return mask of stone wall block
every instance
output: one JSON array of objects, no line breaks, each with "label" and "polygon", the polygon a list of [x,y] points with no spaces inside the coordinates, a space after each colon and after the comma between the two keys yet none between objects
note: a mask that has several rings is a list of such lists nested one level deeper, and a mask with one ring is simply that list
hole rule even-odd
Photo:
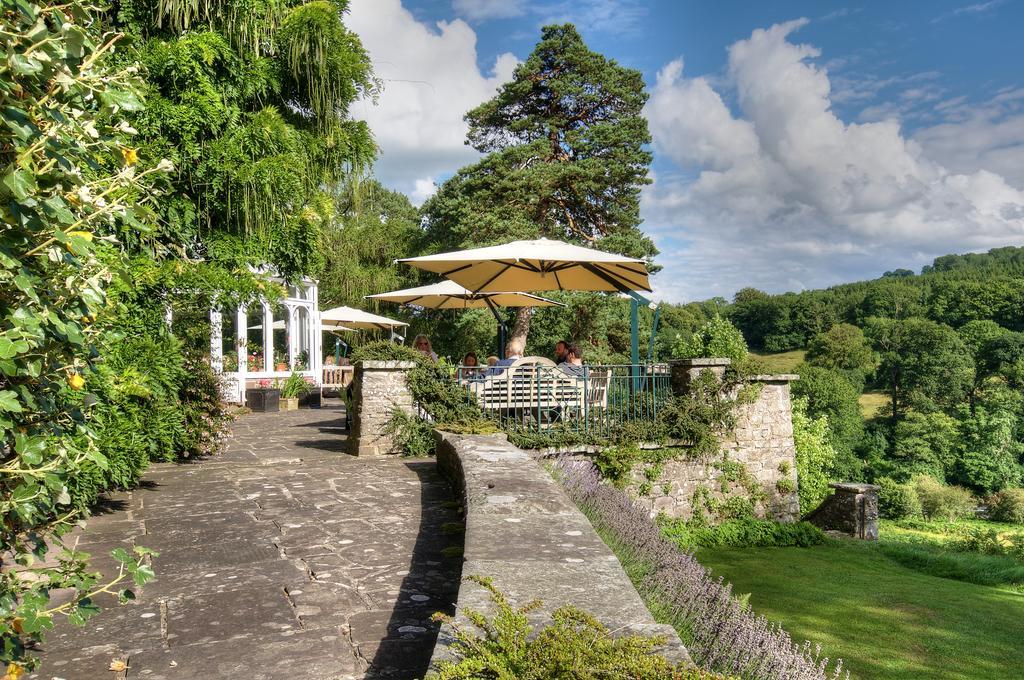
[{"label": "stone wall block", "polygon": [[353,383],[350,443],[349,452],[357,456],[372,456],[401,453],[396,444],[390,436],[384,432],[395,408],[411,414],[414,410],[412,395],[407,386],[406,375],[416,365],[411,362],[387,361],[356,361]]}]

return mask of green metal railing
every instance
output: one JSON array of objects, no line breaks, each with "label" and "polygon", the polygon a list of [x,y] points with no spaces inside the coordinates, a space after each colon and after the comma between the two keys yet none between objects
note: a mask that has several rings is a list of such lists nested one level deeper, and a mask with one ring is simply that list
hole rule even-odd
[{"label": "green metal railing", "polygon": [[613,365],[586,365],[574,375],[558,367],[542,363],[525,363],[521,360],[514,366],[486,368],[458,366],[452,377],[465,391],[467,401],[477,404],[486,415],[506,424],[537,431],[558,427],[598,434],[610,431],[629,421],[655,420],[661,405],[671,396],[668,366],[663,364]]}]

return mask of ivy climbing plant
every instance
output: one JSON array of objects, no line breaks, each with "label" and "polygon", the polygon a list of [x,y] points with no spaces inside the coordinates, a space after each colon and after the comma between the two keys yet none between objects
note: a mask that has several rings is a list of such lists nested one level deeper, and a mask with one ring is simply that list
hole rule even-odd
[{"label": "ivy climbing plant", "polygon": [[[105,582],[88,570],[84,556],[64,548],[60,541],[79,518],[71,503],[68,485],[83,465],[105,466],[88,414],[98,334],[94,319],[105,310],[107,287],[116,269],[119,233],[140,241],[152,236],[153,214],[151,203],[161,176],[172,168],[168,160],[144,163],[130,137],[134,130],[126,118],[141,107],[137,66],[117,65],[112,56],[123,35],[101,32],[93,6],[77,0],[57,3],[5,0],[0,20],[7,54],[0,62],[0,164],[0,320],[0,422],[4,431],[0,452],[0,550],[0,659],[6,666],[6,677],[17,677],[36,663],[25,651],[62,615],[81,625],[97,610],[92,598],[99,592],[116,592],[123,601],[132,596],[122,583],[131,576],[139,586],[152,576],[144,549],[114,551],[122,570]],[[72,595],[53,604],[50,592],[67,588]]]}]

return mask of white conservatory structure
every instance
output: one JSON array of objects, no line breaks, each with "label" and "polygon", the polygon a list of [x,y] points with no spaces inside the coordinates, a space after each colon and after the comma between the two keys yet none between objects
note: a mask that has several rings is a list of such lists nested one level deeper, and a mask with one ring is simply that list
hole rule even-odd
[{"label": "white conservatory structure", "polygon": [[[322,338],[317,281],[304,277],[300,282],[287,286],[287,296],[282,298],[276,310],[267,302],[226,309],[210,309],[211,337],[210,356],[212,369],[223,377],[224,400],[241,404],[245,402],[245,389],[259,386],[259,380],[286,379],[293,371],[311,379],[319,387],[322,381]],[[273,278],[278,282],[284,284],[284,280]]]}]

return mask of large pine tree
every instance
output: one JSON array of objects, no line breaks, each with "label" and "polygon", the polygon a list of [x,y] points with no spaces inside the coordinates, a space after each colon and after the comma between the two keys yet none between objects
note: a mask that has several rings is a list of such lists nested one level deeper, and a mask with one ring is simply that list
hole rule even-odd
[{"label": "large pine tree", "polygon": [[[590,50],[572,24],[543,27],[541,41],[494,98],[466,114],[469,130],[467,143],[487,155],[476,164],[460,169],[424,207],[431,247],[438,250],[493,244],[515,239],[547,237],[589,244],[602,249],[651,259],[657,252],[652,242],[640,231],[639,197],[652,157],[644,147],[651,139],[641,111],[648,96],[640,73]],[[513,337],[526,338],[532,311],[526,307],[518,312]]]}]

